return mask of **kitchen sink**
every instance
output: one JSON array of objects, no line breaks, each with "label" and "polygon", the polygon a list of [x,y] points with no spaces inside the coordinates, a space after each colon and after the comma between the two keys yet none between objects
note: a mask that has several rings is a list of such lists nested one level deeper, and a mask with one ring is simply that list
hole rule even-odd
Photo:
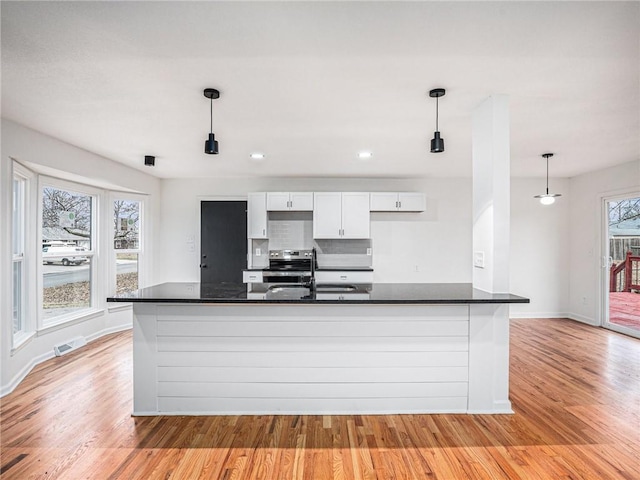
[{"label": "kitchen sink", "polygon": [[318,292],[331,293],[339,293],[352,292],[358,289],[355,285],[342,284],[320,284],[315,286]]},{"label": "kitchen sink", "polygon": [[293,284],[289,285],[273,285],[268,288],[268,292],[278,293],[281,292],[298,292],[302,289],[308,289],[308,287],[304,285],[300,284]]}]

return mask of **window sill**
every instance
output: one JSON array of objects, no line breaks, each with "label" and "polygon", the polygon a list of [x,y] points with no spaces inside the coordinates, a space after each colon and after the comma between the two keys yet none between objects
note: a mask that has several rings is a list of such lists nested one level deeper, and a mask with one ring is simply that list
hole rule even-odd
[{"label": "window sill", "polygon": [[70,316],[61,317],[43,326],[37,331],[38,335],[42,335],[47,333],[65,328],[72,325],[78,324],[96,317],[103,316],[105,312],[104,309],[92,309]]},{"label": "window sill", "polygon": [[12,356],[24,347],[36,336],[36,332],[21,332],[13,336],[13,346],[11,350],[10,355]]}]

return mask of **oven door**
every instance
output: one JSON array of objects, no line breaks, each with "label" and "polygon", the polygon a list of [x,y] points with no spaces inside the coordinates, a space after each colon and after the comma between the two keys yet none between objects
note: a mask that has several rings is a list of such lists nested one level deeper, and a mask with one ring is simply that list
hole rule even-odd
[{"label": "oven door", "polygon": [[289,270],[285,271],[279,270],[263,270],[263,283],[306,283],[310,281],[311,273],[310,271],[297,271]]}]

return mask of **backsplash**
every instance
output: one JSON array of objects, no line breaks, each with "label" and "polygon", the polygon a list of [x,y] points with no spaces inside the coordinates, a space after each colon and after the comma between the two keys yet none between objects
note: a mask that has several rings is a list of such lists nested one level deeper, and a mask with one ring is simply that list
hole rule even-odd
[{"label": "backsplash", "polygon": [[331,267],[351,266],[354,267],[370,267],[372,264],[372,256],[367,254],[367,249],[372,248],[372,243],[370,239],[328,239],[324,240],[314,240],[317,251],[319,268],[324,266]]},{"label": "backsplash", "polygon": [[[313,240],[313,221],[312,212],[269,212],[268,223],[268,239],[255,239],[251,241],[252,246],[251,253],[253,269],[267,267],[269,262],[268,255],[268,250],[297,249],[310,249],[316,246],[319,266],[341,267],[370,267],[372,263],[372,256],[367,254],[367,250],[373,247],[370,239],[339,239]],[[262,255],[256,256],[256,249],[260,249]]]}]

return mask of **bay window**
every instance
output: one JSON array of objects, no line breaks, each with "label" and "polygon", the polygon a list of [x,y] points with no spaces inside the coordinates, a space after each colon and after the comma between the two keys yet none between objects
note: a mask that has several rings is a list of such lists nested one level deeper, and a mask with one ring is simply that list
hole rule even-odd
[{"label": "bay window", "polygon": [[94,238],[96,215],[97,193],[78,185],[68,185],[64,182],[54,182],[50,185],[44,185],[41,190],[42,199],[41,206],[41,230],[42,266],[41,315],[43,327],[63,322],[96,308],[95,279],[95,266],[97,258],[97,243]]}]

